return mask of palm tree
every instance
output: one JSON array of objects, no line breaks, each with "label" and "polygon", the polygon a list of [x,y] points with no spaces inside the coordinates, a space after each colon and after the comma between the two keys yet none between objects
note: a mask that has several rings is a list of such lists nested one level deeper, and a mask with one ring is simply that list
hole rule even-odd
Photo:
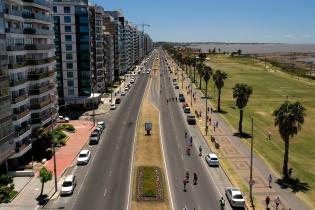
[{"label": "palm tree", "polygon": [[278,126],[279,132],[285,144],[285,147],[283,163],[283,172],[284,178],[288,178],[289,177],[288,168],[289,148],[290,138],[291,138],[295,135],[301,130],[301,126],[304,122],[304,118],[306,115],[305,111],[307,110],[298,102],[292,103],[285,101],[279,108],[274,111],[273,115],[275,118],[275,126]]},{"label": "palm tree", "polygon": [[252,88],[246,84],[244,83],[237,83],[233,88],[233,98],[236,98],[236,105],[239,109],[240,110],[239,129],[239,134],[241,135],[243,132],[242,128],[243,114],[243,110],[246,106],[248,102],[249,98],[252,93]]},{"label": "palm tree", "polygon": [[201,84],[204,71],[205,65],[202,63],[198,63],[197,66],[197,70],[199,74],[199,88],[201,91]]},{"label": "palm tree", "polygon": [[214,73],[213,78],[213,80],[215,84],[218,89],[218,104],[217,106],[218,112],[221,112],[220,104],[221,100],[221,89],[223,88],[224,84],[224,80],[227,79],[227,74],[225,72],[218,70]]}]

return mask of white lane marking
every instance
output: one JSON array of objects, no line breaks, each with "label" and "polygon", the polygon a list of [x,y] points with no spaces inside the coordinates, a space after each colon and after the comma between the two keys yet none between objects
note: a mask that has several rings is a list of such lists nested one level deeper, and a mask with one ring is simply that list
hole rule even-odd
[{"label": "white lane marking", "polygon": [[[138,111],[137,118],[135,124],[136,122],[134,137],[132,152],[132,156],[130,166],[130,171],[129,182],[128,197],[126,209],[129,210],[131,207],[130,199],[131,195],[132,177],[133,177],[133,167],[134,153],[135,147],[136,135],[137,135],[136,131],[138,123],[138,120],[140,112],[144,99],[146,96],[146,91],[145,91],[142,97],[142,99],[139,110]],[[145,90],[147,90],[147,87],[149,83],[149,81],[148,80],[146,86]]]},{"label": "white lane marking", "polygon": [[104,198],[106,196],[107,192],[107,188],[105,188],[104,194]]},{"label": "white lane marking", "polygon": [[109,172],[109,177],[111,177],[112,173],[112,171]]}]

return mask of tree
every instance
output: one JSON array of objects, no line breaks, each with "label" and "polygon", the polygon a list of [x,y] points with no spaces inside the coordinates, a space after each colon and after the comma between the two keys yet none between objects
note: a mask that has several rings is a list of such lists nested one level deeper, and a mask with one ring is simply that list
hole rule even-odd
[{"label": "tree", "polygon": [[202,63],[198,63],[197,66],[197,70],[199,74],[199,88],[201,91],[201,84],[203,76],[204,70],[205,65]]},{"label": "tree", "polygon": [[243,132],[242,126],[243,116],[243,110],[246,106],[248,102],[249,98],[252,93],[252,88],[246,84],[244,83],[237,83],[233,88],[233,98],[236,98],[236,105],[240,111],[239,128],[239,134],[241,135]]},{"label": "tree", "polygon": [[11,176],[3,174],[3,175],[0,176],[0,203],[10,199],[10,194],[14,189],[13,178]]},{"label": "tree", "polygon": [[224,84],[224,80],[227,79],[227,74],[225,72],[218,70],[214,73],[213,78],[213,80],[215,84],[218,89],[218,102],[217,106],[218,112],[221,112],[220,104],[221,100],[221,89],[223,88]]},{"label": "tree", "polygon": [[212,73],[212,68],[208,66],[205,66],[203,69],[203,78],[206,84],[206,99],[207,101],[208,93],[208,83],[211,77]]},{"label": "tree", "polygon": [[40,171],[40,180],[42,184],[40,196],[44,195],[43,194],[44,184],[49,181],[52,180],[52,172],[47,170],[47,168],[46,167],[42,167]]},{"label": "tree", "polygon": [[240,48],[237,52],[237,53],[239,56],[243,53],[242,52]]},{"label": "tree", "polygon": [[283,172],[284,178],[288,178],[289,177],[288,168],[289,148],[290,138],[294,137],[301,130],[301,126],[304,122],[304,118],[306,115],[305,111],[307,110],[298,102],[292,103],[285,101],[279,108],[275,110],[273,114],[275,122],[275,126],[278,126],[278,129],[282,139],[283,139],[285,146],[283,162]]}]

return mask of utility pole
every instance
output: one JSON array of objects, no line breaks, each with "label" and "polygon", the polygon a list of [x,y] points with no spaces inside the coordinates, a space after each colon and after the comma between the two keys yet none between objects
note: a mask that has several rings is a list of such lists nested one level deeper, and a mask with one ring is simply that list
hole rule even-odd
[{"label": "utility pole", "polygon": [[[57,179],[57,172],[56,167],[57,169],[56,162],[56,157],[55,146],[53,132],[53,127],[54,129],[53,122],[53,116],[52,107],[50,107],[50,112],[51,116],[50,114],[51,122],[51,128],[52,144],[53,159],[54,165],[54,178],[55,190],[55,194],[58,190]],[[51,97],[51,95],[49,95],[50,103],[52,102]]]},{"label": "utility pole", "polygon": [[250,192],[250,198],[253,209],[255,209],[254,206],[252,192],[252,188],[254,184],[254,181],[252,175],[253,177],[253,152],[254,140],[254,136],[253,132],[254,128],[254,120],[252,116],[251,121],[251,147],[250,164],[250,178],[249,182]]}]

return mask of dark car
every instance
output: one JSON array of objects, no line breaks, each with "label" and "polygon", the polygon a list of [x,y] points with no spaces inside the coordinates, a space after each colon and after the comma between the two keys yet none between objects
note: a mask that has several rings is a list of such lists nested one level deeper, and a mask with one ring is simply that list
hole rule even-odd
[{"label": "dark car", "polygon": [[195,125],[196,123],[196,119],[194,115],[188,115],[187,118],[187,123],[190,125]]},{"label": "dark car", "polygon": [[179,102],[185,102],[185,98],[183,94],[179,94],[179,98],[178,96]]},{"label": "dark car", "polygon": [[120,104],[121,103],[121,99],[120,98],[116,98],[115,103],[116,104]]},{"label": "dark car", "polygon": [[95,130],[91,133],[89,143],[92,144],[97,144],[98,143],[100,138],[100,134],[99,131]]}]

